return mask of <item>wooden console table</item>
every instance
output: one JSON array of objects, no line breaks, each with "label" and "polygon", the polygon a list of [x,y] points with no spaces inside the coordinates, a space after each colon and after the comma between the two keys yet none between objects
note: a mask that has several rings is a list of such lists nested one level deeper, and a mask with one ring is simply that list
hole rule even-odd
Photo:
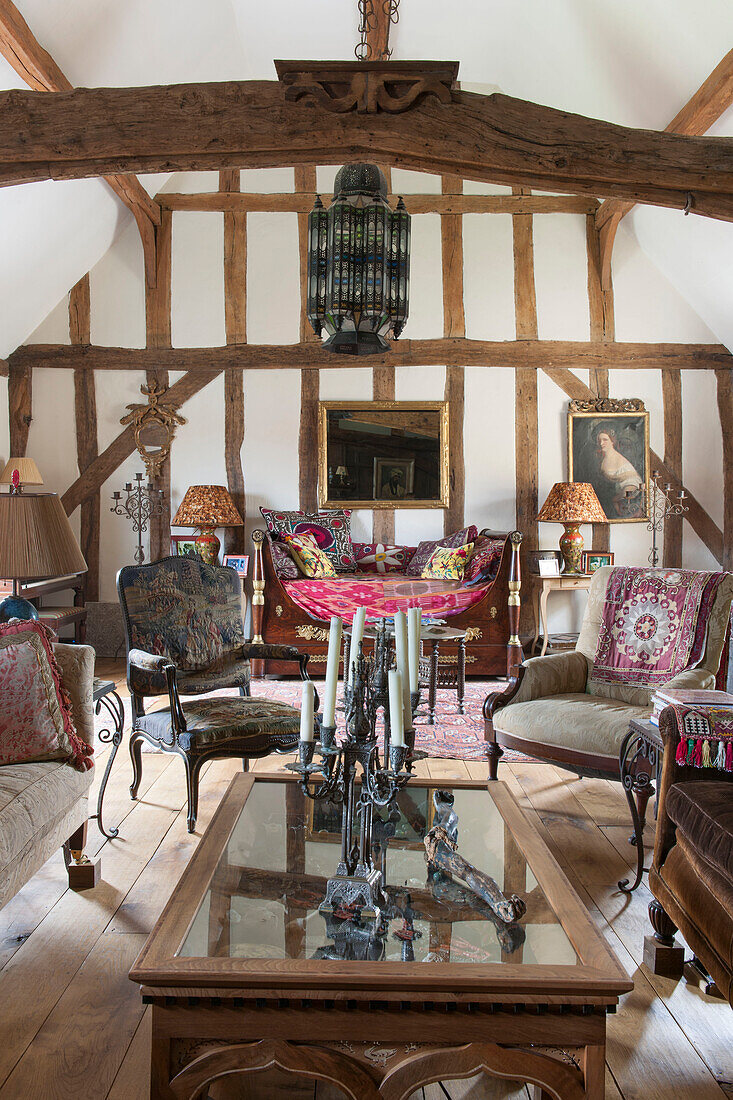
[{"label": "wooden console table", "polygon": [[557,591],[588,590],[593,579],[591,575],[573,574],[546,577],[535,574],[530,574],[531,593],[535,630],[531,651],[533,656],[539,638],[541,625],[543,636],[543,643],[540,654],[542,656],[547,652],[549,634],[547,616],[547,602],[550,592]]},{"label": "wooden console table", "polygon": [[[78,573],[61,577],[52,578],[39,582],[24,582],[19,585],[19,594],[33,603],[38,608],[39,618],[58,638],[59,631],[67,626],[74,626],[74,641],[78,644],[83,644],[86,636],[86,622],[87,612],[84,602],[84,586],[85,574]],[[51,593],[60,591],[70,589],[74,592],[73,605],[41,606],[41,597]]]}]

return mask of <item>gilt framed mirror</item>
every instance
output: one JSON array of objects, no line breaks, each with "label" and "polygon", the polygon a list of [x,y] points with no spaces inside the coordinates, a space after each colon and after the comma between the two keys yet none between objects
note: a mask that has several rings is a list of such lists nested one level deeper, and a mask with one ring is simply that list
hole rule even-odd
[{"label": "gilt framed mirror", "polygon": [[449,502],[448,455],[448,402],[388,402],[368,401],[334,402],[319,402],[319,503],[322,508],[344,507],[376,509],[412,508],[446,508]]}]

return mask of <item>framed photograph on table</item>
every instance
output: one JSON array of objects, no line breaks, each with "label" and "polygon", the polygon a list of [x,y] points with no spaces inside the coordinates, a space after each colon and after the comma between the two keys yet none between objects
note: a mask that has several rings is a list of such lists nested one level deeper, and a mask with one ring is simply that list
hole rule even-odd
[{"label": "framed photograph on table", "polygon": [[582,553],[582,562],[581,566],[583,574],[592,574],[599,568],[603,566],[612,566],[614,563],[614,554],[609,552],[597,552],[593,550],[584,550]]},{"label": "framed photograph on table", "polygon": [[170,535],[170,550],[171,556],[178,557],[188,557],[200,559],[200,555],[197,550],[195,544],[195,536],[191,535]]},{"label": "framed photograph on table", "polygon": [[558,558],[542,558],[538,560],[538,572],[541,577],[560,577],[560,564]]},{"label": "framed photograph on table", "polygon": [[586,401],[576,400],[570,402],[568,417],[568,481],[592,484],[609,523],[648,521],[649,449],[649,415],[640,399],[623,399],[598,398]]},{"label": "framed photograph on table", "polygon": [[249,561],[250,559],[249,555],[237,555],[225,554],[223,557],[223,565],[234,569],[242,580],[248,576]]}]

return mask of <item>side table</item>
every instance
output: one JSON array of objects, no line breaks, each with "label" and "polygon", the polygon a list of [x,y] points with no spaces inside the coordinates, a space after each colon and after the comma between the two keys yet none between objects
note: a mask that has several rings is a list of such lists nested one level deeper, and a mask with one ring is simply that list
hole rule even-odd
[{"label": "side table", "polygon": [[557,591],[584,590],[589,589],[592,581],[592,574],[562,574],[558,576],[541,576],[537,574],[530,574],[531,591],[535,630],[531,651],[533,656],[539,637],[541,624],[543,636],[543,643],[540,655],[544,656],[548,646],[549,634],[547,616],[547,602],[550,592]]},{"label": "side table", "polygon": [[623,892],[630,893],[636,889],[641,881],[644,869],[644,844],[643,835],[647,804],[651,795],[656,794],[663,758],[663,743],[658,727],[649,721],[635,719],[630,722],[629,730],[622,744],[619,757],[620,777],[623,784],[632,817],[634,832],[631,842],[637,847],[637,866],[635,880],[630,887],[628,878],[618,882],[618,886]]},{"label": "side table", "polygon": [[95,678],[93,688],[94,711],[97,716],[104,710],[111,720],[111,725],[98,732],[96,736],[100,743],[112,745],[99,790],[96,814],[92,815],[96,819],[100,831],[108,840],[117,837],[120,830],[116,827],[106,831],[103,822],[103,801],[107,783],[124,732],[124,705],[118,693],[114,682]]},{"label": "side table", "polygon": [[[422,647],[429,647],[429,657],[420,656],[419,673],[421,683],[428,687],[428,724],[434,724],[437,692],[438,687],[456,688],[458,714],[464,714],[466,651],[466,632],[451,627],[427,626],[422,629],[421,639]],[[458,646],[455,658],[443,656],[442,664],[440,658],[440,646],[443,642]]]}]

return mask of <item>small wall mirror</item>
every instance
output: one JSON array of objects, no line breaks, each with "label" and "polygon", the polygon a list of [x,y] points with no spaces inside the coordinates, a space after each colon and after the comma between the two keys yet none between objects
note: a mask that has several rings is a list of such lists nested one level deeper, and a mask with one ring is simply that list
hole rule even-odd
[{"label": "small wall mirror", "polygon": [[448,504],[448,402],[366,402],[321,402],[319,406],[319,498],[321,507],[344,507],[379,509],[406,508],[445,508]]}]

